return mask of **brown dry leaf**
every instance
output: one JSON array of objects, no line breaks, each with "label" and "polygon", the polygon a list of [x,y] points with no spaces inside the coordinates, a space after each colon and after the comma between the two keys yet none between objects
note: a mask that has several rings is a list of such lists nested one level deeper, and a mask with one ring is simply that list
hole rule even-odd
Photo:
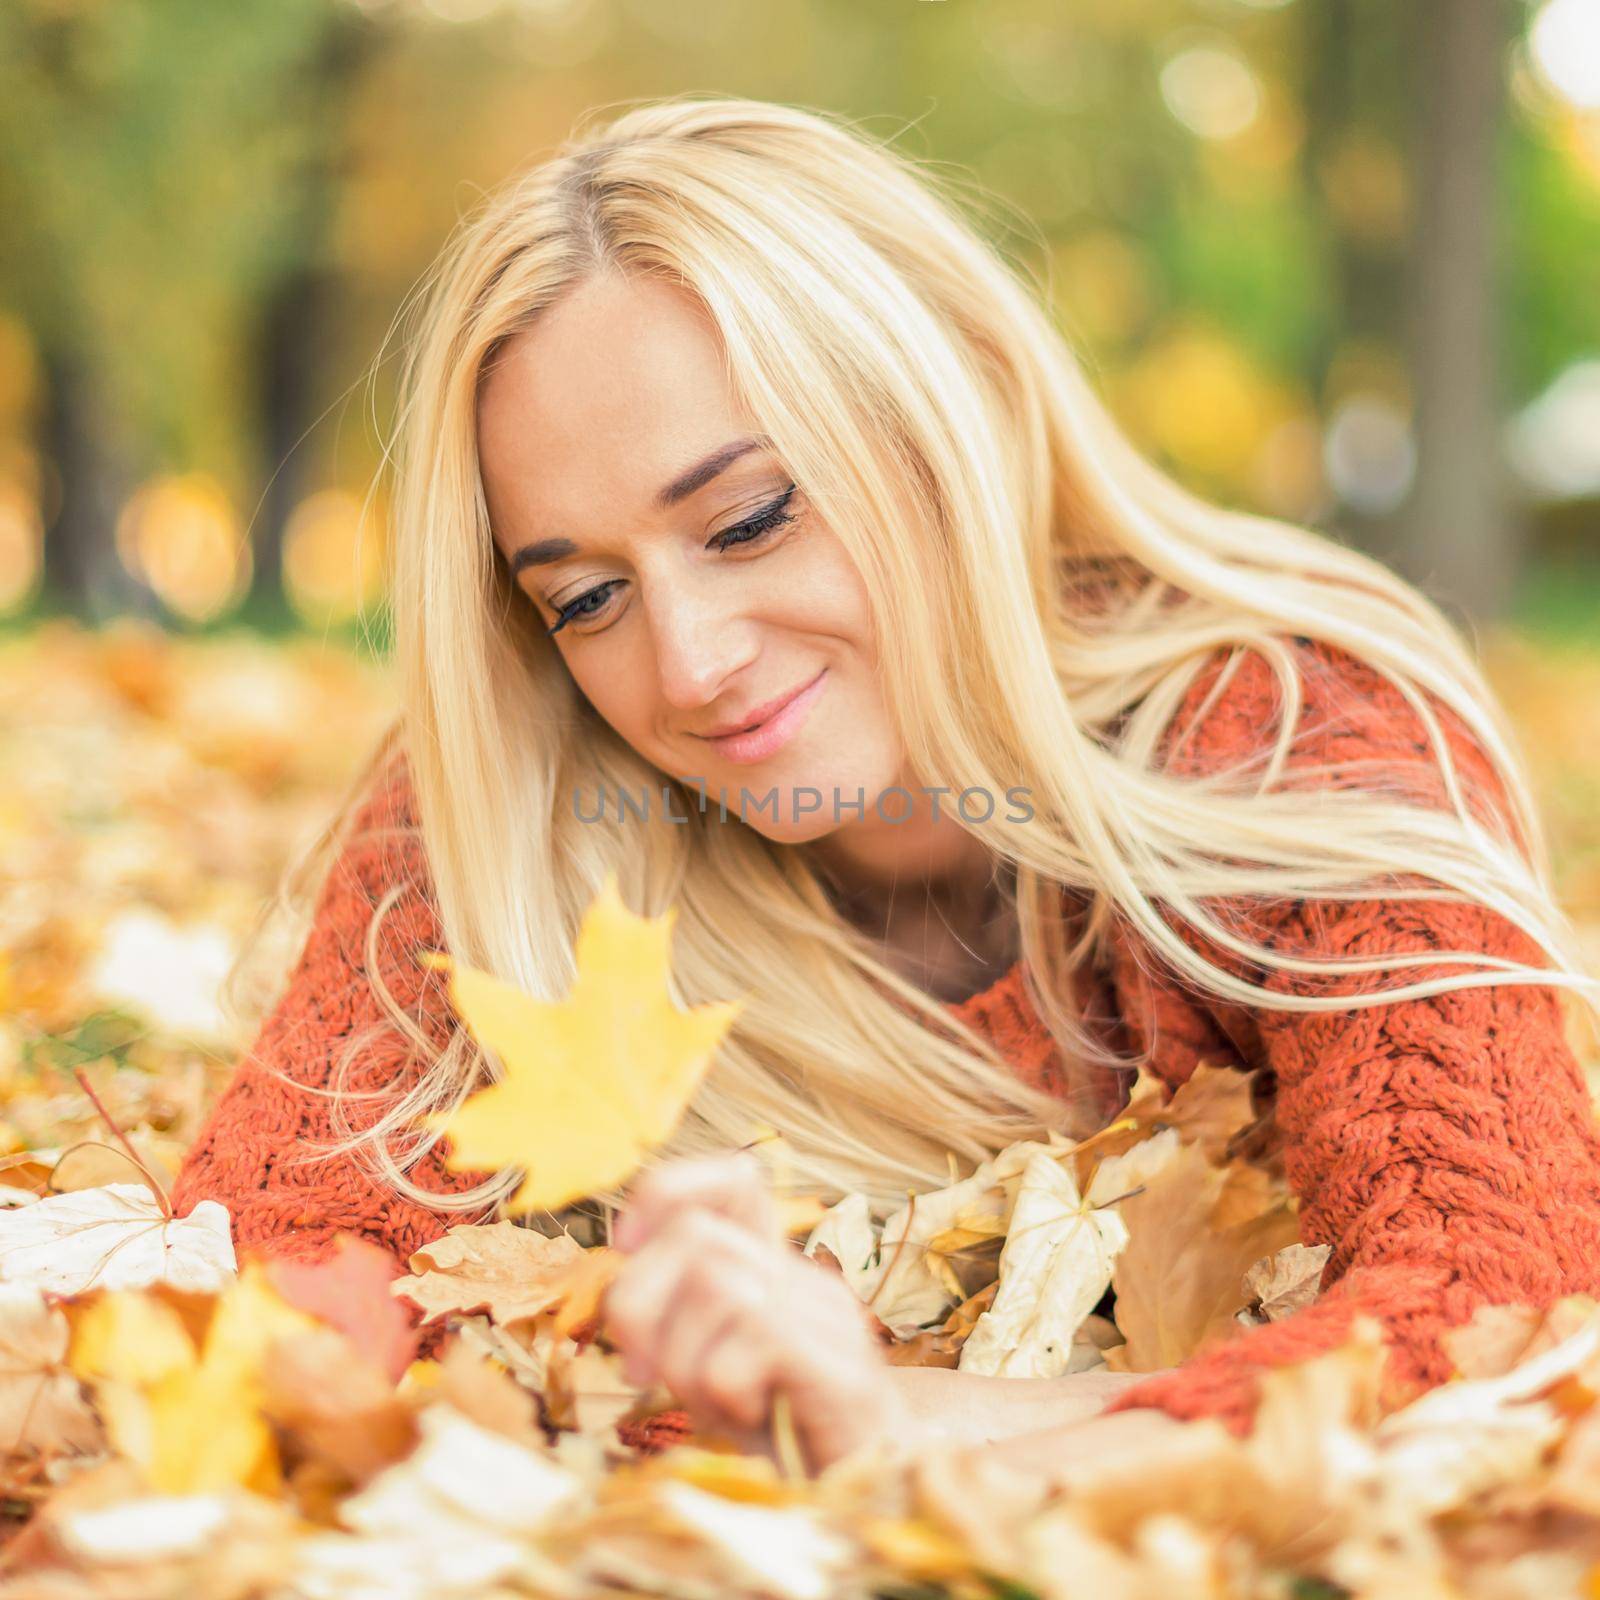
[{"label": "brown dry leaf", "polygon": [[324,1326],[306,1334],[275,1341],[263,1361],[261,1407],[263,1414],[289,1435],[304,1454],[334,1466],[354,1484],[360,1485],[409,1453],[418,1438],[414,1409],[398,1394],[385,1374],[357,1351],[345,1335]]},{"label": "brown dry leaf", "polygon": [[1243,1143],[1247,1131],[1267,1120],[1252,1109],[1252,1088],[1257,1074],[1200,1062],[1189,1079],[1169,1094],[1167,1083],[1142,1066],[1138,1071],[1126,1106],[1108,1126],[1077,1144],[1073,1152],[1078,1182],[1086,1190],[1098,1164],[1122,1154],[1166,1128],[1176,1129],[1183,1143],[1200,1145],[1210,1160],[1219,1165],[1229,1159],[1230,1148]]},{"label": "brown dry leaf", "polygon": [[1252,1087],[1256,1073],[1200,1062],[1186,1081],[1169,1093],[1166,1082],[1141,1066],[1131,1090],[1129,1101],[1112,1125],[1078,1146],[1079,1152],[1092,1149],[1101,1157],[1117,1153],[1162,1127],[1176,1127],[1184,1143],[1198,1144],[1212,1163],[1220,1165],[1227,1159],[1228,1145],[1258,1118],[1252,1104]]},{"label": "brown dry leaf", "polygon": [[892,1365],[954,1367],[958,1366],[961,1349],[980,1319],[991,1307],[999,1288],[999,1278],[994,1279],[952,1308],[943,1324],[903,1340],[896,1340],[890,1331],[880,1322],[886,1346],[884,1357]]},{"label": "brown dry leaf", "polygon": [[1600,1303],[1588,1295],[1572,1295],[1545,1309],[1521,1305],[1486,1305],[1477,1307],[1468,1322],[1445,1332],[1439,1341],[1460,1375],[1469,1379],[1496,1377],[1554,1345],[1575,1332],[1600,1307]]},{"label": "brown dry leaf", "polygon": [[560,1301],[571,1266],[586,1254],[566,1233],[552,1237],[504,1219],[490,1225],[461,1225],[411,1255],[408,1264],[413,1275],[395,1279],[390,1290],[424,1309],[424,1324],[447,1314],[486,1311],[502,1325],[537,1316]]},{"label": "brown dry leaf", "polygon": [[1332,1248],[1326,1245],[1308,1246],[1295,1242],[1253,1265],[1245,1275],[1243,1287],[1250,1305],[1267,1321],[1282,1320],[1314,1302],[1319,1292],[1322,1273]]},{"label": "brown dry leaf", "polygon": [[[551,1348],[550,1324],[556,1313],[547,1313],[531,1322],[519,1324],[515,1331],[501,1328],[485,1315],[467,1317],[457,1327],[455,1337],[469,1351],[497,1362],[520,1385],[532,1393],[542,1395],[548,1379],[549,1352]],[[428,1382],[437,1381],[436,1370]]]},{"label": "brown dry leaf", "polygon": [[996,1278],[952,1309],[943,1326],[943,1332],[958,1347],[970,1334],[979,1319],[991,1306],[999,1287],[999,1280]]},{"label": "brown dry leaf", "polygon": [[624,1260],[620,1251],[604,1246],[587,1250],[582,1257],[570,1263],[549,1286],[559,1292],[560,1300],[551,1326],[555,1337],[566,1337],[598,1315],[602,1299]]},{"label": "brown dry leaf", "polygon": [[1224,1169],[1224,1181],[1212,1213],[1213,1226],[1225,1227],[1244,1223],[1290,1201],[1290,1197],[1281,1182],[1264,1168],[1243,1160],[1233,1160]]},{"label": "brown dry leaf", "polygon": [[1143,1191],[1120,1206],[1131,1239],[1115,1261],[1116,1321],[1127,1342],[1107,1354],[1107,1364],[1116,1371],[1147,1372],[1178,1365],[1209,1339],[1239,1334],[1234,1316],[1245,1304],[1244,1275],[1258,1259],[1298,1240],[1298,1220],[1286,1207],[1231,1227],[1214,1230],[1209,1218],[1224,1178],[1195,1145],[1186,1145],[1148,1180]]},{"label": "brown dry leaf", "polygon": [[894,1340],[885,1346],[883,1353],[887,1364],[898,1367],[933,1367],[954,1369],[959,1365],[960,1345],[953,1342],[943,1328],[923,1331],[909,1338]]},{"label": "brown dry leaf", "polygon": [[1177,1128],[1184,1142],[1196,1144],[1213,1164],[1224,1165],[1231,1142],[1257,1119],[1251,1098],[1255,1074],[1202,1062],[1159,1111],[1158,1121]]}]

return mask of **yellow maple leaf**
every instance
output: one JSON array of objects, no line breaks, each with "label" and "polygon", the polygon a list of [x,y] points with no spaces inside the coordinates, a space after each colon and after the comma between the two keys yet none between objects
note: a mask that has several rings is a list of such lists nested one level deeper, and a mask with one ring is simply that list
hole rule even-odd
[{"label": "yellow maple leaf", "polygon": [[549,1004],[443,953],[426,957],[428,964],[449,972],[451,1001],[475,1040],[498,1058],[505,1075],[450,1111],[423,1119],[451,1137],[445,1166],[456,1171],[516,1165],[525,1169],[525,1180],[505,1204],[507,1215],[556,1208],[630,1178],[646,1153],[668,1137],[742,1004],[735,1000],[680,1010],[668,991],[670,937],[677,911],[650,920],[627,911],[613,872],[585,916],[575,946],[577,977],[566,1000]]},{"label": "yellow maple leaf", "polygon": [[246,1262],[237,1280],[218,1298],[199,1352],[175,1308],[142,1291],[110,1291],[90,1305],[76,1325],[69,1365],[95,1388],[97,1405],[116,1451],[141,1465],[153,1491],[168,1494],[208,1493],[238,1484],[266,1494],[276,1491],[280,1476],[274,1436],[260,1409],[260,1370],[267,1350],[274,1339],[316,1329],[316,1321],[280,1299],[256,1262]]}]

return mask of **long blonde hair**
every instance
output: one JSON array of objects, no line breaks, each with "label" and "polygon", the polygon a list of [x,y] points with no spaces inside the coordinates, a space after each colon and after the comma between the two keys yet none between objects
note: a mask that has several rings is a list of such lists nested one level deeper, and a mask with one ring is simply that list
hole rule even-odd
[{"label": "long blonde hair", "polygon": [[[871,598],[889,699],[915,770],[954,790],[1028,788],[1035,816],[980,829],[995,856],[1014,863],[1024,976],[1075,1085],[1103,1064],[1129,1065],[1090,1034],[1066,997],[1073,972],[1103,957],[1117,923],[1206,994],[1307,1012],[1389,1002],[1481,983],[1550,982],[1595,999],[1570,927],[1555,903],[1542,829],[1510,730],[1470,651],[1442,610],[1376,561],[1312,530],[1207,504],[1146,462],[1112,422],[1030,282],[974,224],[982,193],[824,114],[758,101],[686,96],[636,106],[576,131],[554,156],[509,180],[460,223],[418,293],[393,446],[393,621],[402,715],[385,747],[404,745],[442,933],[454,954],[550,1001],[570,987],[576,927],[610,871],[641,915],[677,908],[672,974],[680,1005],[743,997],[745,1006],[665,1155],[728,1149],[769,1123],[786,1137],[797,1185],[833,1196],[861,1190],[878,1214],[1018,1138],[1084,1131],[1081,1103],[1025,1086],[985,1038],[897,975],[834,908],[800,852],[696,808],[696,794],[639,758],[583,700],[492,540],[474,440],[479,377],[494,351],[596,271],[659,273],[695,294],[718,326],[740,396],[859,568]],[[1454,809],[1429,809],[1368,789],[1273,790],[1302,704],[1291,634],[1347,650],[1396,686],[1428,726]],[[1548,970],[1470,951],[1316,961],[1247,942],[1205,904],[1216,896],[1360,898],[1470,899],[1507,915],[1551,956]],[[1265,774],[1246,786],[1180,780],[1157,764],[1159,735],[1208,658],[1228,645],[1261,652],[1282,686],[1282,731]],[[419,1111],[452,1107],[493,1068],[459,1030],[400,1105],[337,1148],[361,1149],[393,1188],[437,1210],[483,1213],[516,1187],[514,1170],[451,1198],[414,1185],[404,1171],[434,1140],[412,1136]],[[1202,959],[1175,931],[1164,909],[1264,969],[1345,975],[1458,959],[1480,970],[1350,996],[1270,992]],[[1522,846],[1469,811],[1428,695],[1464,719],[1504,783]],[[658,792],[666,781],[688,823],[582,826],[564,801],[575,790]],[[1063,887],[1084,892],[1089,911],[1076,925],[1061,915]],[[388,1148],[404,1126],[407,1158]]]}]

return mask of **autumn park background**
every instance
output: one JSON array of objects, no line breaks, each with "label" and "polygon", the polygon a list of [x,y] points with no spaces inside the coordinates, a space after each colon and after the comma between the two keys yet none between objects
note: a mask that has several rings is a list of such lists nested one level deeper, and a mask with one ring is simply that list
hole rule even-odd
[{"label": "autumn park background", "polygon": [[[507,174],[549,152],[583,114],[680,91],[750,95],[838,112],[987,188],[1000,243],[1044,288],[1060,325],[1133,439],[1186,483],[1224,503],[1318,526],[1389,561],[1443,604],[1470,633],[1510,711],[1535,775],[1562,896],[1600,973],[1600,0],[429,0],[0,0],[0,1215],[40,1198],[127,1183],[131,1155],[159,1185],[171,1177],[305,932],[280,918],[227,1006],[220,985],[291,861],[319,830],[395,706],[386,652],[384,439],[391,423],[404,310],[457,217]],[[0,1450],[0,1548],[47,1497],[47,1467]],[[324,1511],[367,1470],[296,1435]],[[60,1364],[65,1345],[41,1362],[61,1405],[55,1433],[97,1427]],[[449,1398],[495,1428],[507,1403],[458,1365]],[[0,1422],[44,1428],[8,1370],[0,1374]],[[1600,1091],[1600,1043],[1572,1017],[1574,1048]],[[1263,1451],[1261,1505],[1300,1469]],[[902,1531],[891,1565],[934,1560]],[[1284,1388],[1285,1418],[1316,1409]],[[1331,1525],[1311,1495],[1306,1526]]]}]

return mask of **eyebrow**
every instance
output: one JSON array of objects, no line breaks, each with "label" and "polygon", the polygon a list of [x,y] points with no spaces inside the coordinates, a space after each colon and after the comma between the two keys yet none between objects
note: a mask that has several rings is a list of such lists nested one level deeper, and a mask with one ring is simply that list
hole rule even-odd
[{"label": "eyebrow", "polygon": [[[657,509],[667,510],[697,492],[740,458],[752,451],[770,446],[770,438],[763,434],[752,434],[729,442],[686,469],[659,491],[653,500]],[[550,564],[578,553],[576,542],[564,537],[554,537],[528,543],[515,552],[510,563],[513,577],[529,566]]]}]

